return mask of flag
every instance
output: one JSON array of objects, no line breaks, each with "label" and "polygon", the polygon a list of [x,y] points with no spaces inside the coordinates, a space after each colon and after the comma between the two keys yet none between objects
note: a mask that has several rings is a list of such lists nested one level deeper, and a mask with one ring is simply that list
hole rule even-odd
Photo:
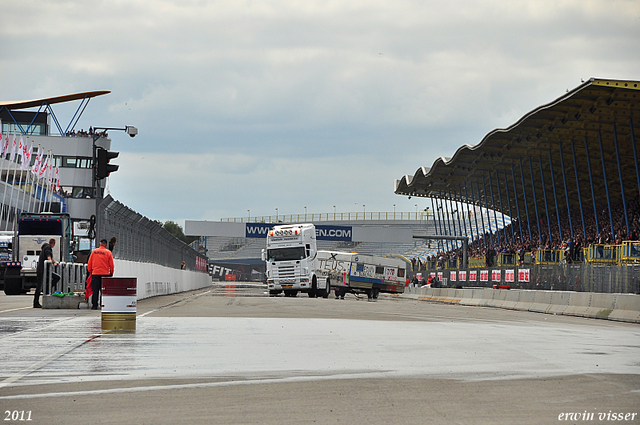
[{"label": "flag", "polygon": [[56,184],[56,191],[60,191],[59,171],[59,168],[56,164],[55,178]]},{"label": "flag", "polygon": [[9,145],[9,134],[6,134],[5,137],[4,142],[2,145],[2,157],[4,158],[7,153],[8,153]]},{"label": "flag", "polygon": [[[47,179],[49,184],[52,184],[53,180],[52,181],[53,169],[52,161],[50,160],[48,164],[48,175]],[[51,159],[53,158],[49,158]]]},{"label": "flag", "polygon": [[42,151],[39,151],[34,164],[31,170],[32,173],[37,176],[40,170],[40,168],[42,164],[43,157],[42,156]]},{"label": "flag", "polygon": [[20,168],[24,170],[24,169],[28,169],[30,165],[32,154],[33,145],[31,145],[28,149],[26,143],[24,146],[24,150],[22,156],[22,163]]},{"label": "flag", "polygon": [[85,300],[87,300],[91,297],[93,292],[92,287],[92,275],[89,274],[86,281]]},{"label": "flag", "polygon": [[41,168],[38,171],[38,176],[39,178],[43,178],[47,169],[48,161],[48,157],[45,157],[42,162]]},{"label": "flag", "polygon": [[14,136],[12,146],[11,154],[9,159],[13,162],[14,161],[16,156],[17,140],[15,133]]}]

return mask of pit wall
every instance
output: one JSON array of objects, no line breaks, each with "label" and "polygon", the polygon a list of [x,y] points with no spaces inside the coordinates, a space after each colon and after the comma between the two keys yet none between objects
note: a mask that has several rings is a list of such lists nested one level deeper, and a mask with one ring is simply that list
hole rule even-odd
[{"label": "pit wall", "polygon": [[557,314],[640,323],[640,295],[628,294],[610,294],[583,292],[526,290],[504,290],[488,288],[473,288],[463,289],[406,287],[403,296],[420,300],[461,305],[490,307],[553,314]]},{"label": "pit wall", "polygon": [[176,293],[203,288],[213,285],[211,278],[207,273],[183,270],[171,268],[152,263],[142,263],[124,260],[114,259],[115,269],[114,277],[137,277],[137,299],[142,299],[156,296]]}]

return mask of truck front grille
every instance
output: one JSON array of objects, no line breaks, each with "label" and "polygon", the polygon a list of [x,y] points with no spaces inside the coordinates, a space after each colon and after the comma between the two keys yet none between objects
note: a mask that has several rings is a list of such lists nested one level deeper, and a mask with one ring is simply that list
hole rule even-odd
[{"label": "truck front grille", "polygon": [[279,266],[277,270],[277,277],[281,279],[293,279],[295,276],[295,267],[293,266]]}]

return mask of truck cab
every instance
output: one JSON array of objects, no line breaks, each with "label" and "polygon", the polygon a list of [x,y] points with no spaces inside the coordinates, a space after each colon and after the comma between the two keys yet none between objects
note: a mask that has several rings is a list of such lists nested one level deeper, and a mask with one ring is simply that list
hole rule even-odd
[{"label": "truck cab", "polygon": [[266,263],[267,284],[270,295],[276,295],[284,292],[285,296],[294,296],[299,292],[307,293],[311,297],[321,296],[328,297],[329,291],[326,279],[319,279],[315,272],[318,267],[316,236],[316,230],[314,224],[293,224],[276,226],[268,232],[266,249],[262,251],[262,258]]},{"label": "truck cab", "polygon": [[53,254],[56,261],[73,262],[72,257],[69,251],[69,242],[71,238],[71,225],[69,213],[20,213],[13,239],[12,261],[6,263],[4,274],[4,292],[8,295],[15,295],[28,292],[31,288],[35,288],[37,283],[36,273],[37,265],[42,245],[52,239],[56,240]]}]

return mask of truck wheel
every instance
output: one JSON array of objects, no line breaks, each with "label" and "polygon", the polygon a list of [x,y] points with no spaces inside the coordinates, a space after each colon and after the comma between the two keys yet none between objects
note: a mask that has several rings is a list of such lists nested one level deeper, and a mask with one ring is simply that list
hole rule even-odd
[{"label": "truck wheel", "polygon": [[379,292],[379,288],[373,288],[372,291],[372,298],[374,299],[378,299]]},{"label": "truck wheel", "polygon": [[21,283],[22,281],[20,277],[5,277],[4,287],[4,291],[6,295],[18,295],[22,294],[22,287]]},{"label": "truck wheel", "polygon": [[317,288],[317,281],[315,275],[312,280],[312,287],[309,289],[308,294],[309,298],[316,298],[318,289]]},{"label": "truck wheel", "polygon": [[330,280],[331,279],[327,278],[326,286],[325,290],[321,294],[324,299],[327,299],[329,296],[331,291]]},{"label": "truck wheel", "polygon": [[280,292],[281,291],[275,290],[270,290],[269,292],[269,296],[277,296]]}]

